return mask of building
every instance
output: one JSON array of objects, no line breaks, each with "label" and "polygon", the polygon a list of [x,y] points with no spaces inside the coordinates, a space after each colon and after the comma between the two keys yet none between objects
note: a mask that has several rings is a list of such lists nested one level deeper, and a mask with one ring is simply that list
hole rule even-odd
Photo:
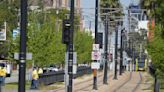
[{"label": "building", "polygon": [[[37,0],[29,0],[30,7],[37,7],[40,5],[38,4],[43,4],[43,7],[46,8],[59,8],[57,9],[64,8],[68,8],[69,10],[70,6],[71,3],[69,2],[72,0],[41,0],[43,1]],[[75,0],[75,9],[78,9],[79,11],[80,7],[80,0]]]},{"label": "building", "polygon": [[[50,8],[56,9],[60,9],[65,8],[69,10],[70,10],[71,2],[71,0],[41,0],[43,1],[39,0],[29,0],[30,9],[33,10],[38,9],[41,5],[41,3],[43,7],[46,11],[46,9],[52,9]],[[80,30],[82,31],[83,30],[83,26],[81,11],[80,0],[74,0],[75,2],[74,1],[75,5],[75,13],[79,15],[80,17]]]}]

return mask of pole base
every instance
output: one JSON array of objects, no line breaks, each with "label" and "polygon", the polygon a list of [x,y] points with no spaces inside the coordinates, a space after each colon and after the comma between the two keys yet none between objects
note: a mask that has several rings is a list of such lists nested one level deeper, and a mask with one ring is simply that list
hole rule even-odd
[{"label": "pole base", "polygon": [[108,85],[108,83],[107,82],[103,82],[103,84]]},{"label": "pole base", "polygon": [[115,76],[113,79],[114,80],[118,80]]},{"label": "pole base", "polygon": [[98,90],[97,86],[93,86],[93,90]]}]

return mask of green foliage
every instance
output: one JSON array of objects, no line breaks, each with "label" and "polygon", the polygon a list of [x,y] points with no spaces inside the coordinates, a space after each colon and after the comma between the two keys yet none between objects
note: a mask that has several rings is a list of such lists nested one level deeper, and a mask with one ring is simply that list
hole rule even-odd
[{"label": "green foliage", "polygon": [[154,37],[153,41],[148,44],[148,51],[152,58],[153,63],[156,67],[158,70],[159,68],[159,70],[164,72],[164,40],[161,35],[160,37],[161,34],[161,31],[164,29],[159,28],[161,27],[157,25],[156,30],[157,28],[155,35],[155,39]]},{"label": "green foliage", "polygon": [[[54,64],[64,64],[65,58],[66,45],[62,44],[61,38],[62,40],[62,33],[61,29],[62,23],[58,21],[59,31],[57,29],[56,22],[57,24],[57,16],[54,11],[50,10],[49,11],[51,12],[47,13],[43,14],[44,15],[35,12],[31,12],[30,15],[29,20],[30,25],[28,28],[28,52],[32,52],[33,54],[33,59],[37,65],[42,66],[48,65],[53,63]],[[91,57],[92,41],[93,43],[92,37],[86,33],[78,31],[79,28],[76,28],[74,32],[75,32],[75,39],[74,37],[75,43],[74,41],[75,47],[76,52],[77,50],[78,63],[81,63],[90,61]],[[63,15],[61,17],[62,18],[64,18],[63,14],[65,16],[64,12],[66,13],[69,11],[65,11],[65,10],[61,12]],[[37,20],[40,19],[38,16],[43,18],[42,23],[41,23]],[[75,24],[78,24],[78,17],[76,17],[75,20]],[[59,20],[60,20],[60,17],[59,18],[58,16]]]},{"label": "green foliage", "polygon": [[[149,9],[147,10],[152,12],[149,12],[149,16],[150,18],[155,17],[156,22],[155,29],[156,30],[153,30],[155,33],[154,37],[152,41],[148,43],[148,46],[147,46],[149,54],[150,55],[153,62],[153,64],[157,70],[157,75],[159,75],[164,72],[164,19],[163,21],[164,17],[164,12],[163,7],[164,9],[164,4],[163,0],[144,0],[143,4],[146,9]],[[153,5],[155,6],[157,7],[153,7]]]},{"label": "green foliage", "polygon": [[[27,39],[27,52],[31,52],[33,55],[33,60],[31,61],[35,61],[35,64],[42,66],[48,65],[53,63],[56,64],[64,64],[66,47],[61,41],[62,37],[62,22],[61,24],[62,19],[66,18],[66,14],[70,13],[69,12],[69,11],[65,9],[59,10],[59,14],[57,14],[55,9],[52,9],[48,10],[42,10],[41,12],[33,11],[29,11],[28,14],[28,18]],[[0,52],[1,56],[2,54],[6,55],[4,59],[9,59],[13,61],[13,53],[17,52],[19,53],[20,42],[20,38],[19,34],[15,40],[12,39],[12,30],[16,28],[17,28],[18,20],[19,16],[18,15],[18,11],[20,4],[19,5],[20,0],[12,0],[9,2],[5,1],[0,1],[0,25],[4,23],[5,20],[7,23],[7,42],[0,44]],[[74,36],[75,50],[77,51],[78,63],[89,62],[91,59],[91,55],[93,39],[92,38],[88,33],[82,32],[79,31],[79,17],[75,17],[75,25]],[[44,8],[40,1],[40,9]],[[32,63],[28,61],[27,64],[28,64]]]},{"label": "green foliage", "polygon": [[1,55],[6,56],[2,58],[5,59],[11,59],[13,56],[13,52],[16,50],[12,48],[15,46],[13,45],[12,36],[12,29],[16,28],[18,21],[18,16],[17,18],[18,10],[18,3],[19,5],[18,1],[20,0],[9,1],[11,0],[1,0],[0,3],[0,26],[1,26],[5,23],[3,22],[7,22],[7,39],[4,43],[3,41],[0,47],[0,57]]},{"label": "green foliage", "polygon": [[85,32],[83,32],[77,31],[75,34],[75,49],[77,52],[78,56],[77,57],[78,63],[86,63],[91,61],[91,57],[92,47],[93,41],[92,36]]},{"label": "green foliage", "polygon": [[[60,28],[59,27],[60,31],[58,31],[55,25],[57,21],[56,20],[56,16],[52,15],[54,14],[53,12],[47,13],[39,13],[31,12],[31,14],[29,18],[30,24],[29,28],[28,29],[28,51],[33,53],[33,59],[37,65],[43,66],[46,65],[53,63],[57,64],[62,63],[64,63],[65,49],[65,45],[61,43],[61,35],[62,35],[61,31],[61,27]],[[41,22],[39,20],[41,19],[37,17],[41,17],[43,18]],[[60,22],[59,25],[60,27],[61,25],[61,23]]]}]

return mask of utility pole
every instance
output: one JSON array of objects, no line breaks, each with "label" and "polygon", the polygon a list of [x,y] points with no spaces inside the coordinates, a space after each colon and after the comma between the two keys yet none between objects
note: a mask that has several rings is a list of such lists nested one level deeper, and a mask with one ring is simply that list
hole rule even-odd
[{"label": "utility pole", "polygon": [[[98,40],[97,37],[98,39],[97,33],[98,35],[98,6],[99,0],[94,1],[96,2],[95,5],[95,44],[98,44]],[[93,69],[93,89],[97,90],[97,69]],[[97,62],[97,60],[94,60],[94,62]]]},{"label": "utility pole", "polygon": [[20,25],[21,23],[20,30],[21,28],[20,33],[20,51],[19,60],[20,58],[19,67],[19,81],[18,92],[25,92],[25,81],[26,67],[26,61],[25,63],[26,57],[26,34],[27,20],[27,0],[22,0],[20,1],[21,9],[21,21]]},{"label": "utility pole", "polygon": [[73,88],[73,40],[74,26],[74,0],[71,0],[71,6],[70,15],[70,19],[71,23],[69,24],[71,24],[70,31],[70,41],[68,45],[67,46],[68,50],[67,48],[68,52],[68,72],[69,82],[67,86],[67,90],[68,88],[67,92],[72,92],[73,91],[72,86]]},{"label": "utility pole", "polygon": [[115,64],[114,69],[115,67],[114,72],[114,78],[112,79],[117,79],[117,50],[118,46],[117,48],[118,40],[118,25],[116,25],[115,34]]},{"label": "utility pole", "polygon": [[122,42],[123,37],[123,33],[124,29],[121,30],[121,34],[120,47],[120,68],[119,75],[122,75],[122,71],[123,69],[122,70],[123,66],[122,68],[123,64],[123,40]]},{"label": "utility pole", "polygon": [[107,81],[107,75],[108,71],[107,73],[108,67],[108,25],[107,14],[105,17],[105,46],[104,50],[106,51],[104,51],[105,57],[105,64],[104,73],[103,84],[108,84]]}]

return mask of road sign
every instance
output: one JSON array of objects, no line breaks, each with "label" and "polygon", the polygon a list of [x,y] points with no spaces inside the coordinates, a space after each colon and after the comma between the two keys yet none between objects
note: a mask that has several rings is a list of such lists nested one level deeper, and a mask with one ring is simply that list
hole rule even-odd
[{"label": "road sign", "polygon": [[101,55],[100,51],[93,51],[92,54],[92,60],[100,60],[101,59]]},{"label": "road sign", "polygon": [[77,74],[77,65],[73,65],[73,74]]},{"label": "road sign", "polygon": [[98,62],[92,62],[91,64],[91,68],[94,69],[99,69],[100,67],[100,63]]},{"label": "road sign", "polygon": [[94,51],[98,51],[99,49],[99,44],[93,44],[93,49]]},{"label": "road sign", "polygon": [[[26,53],[26,60],[32,60],[32,53]],[[19,53],[14,53],[14,59],[19,60]]]},{"label": "road sign", "polygon": [[6,39],[6,22],[4,22],[4,25],[0,25],[0,41],[5,41]]}]

